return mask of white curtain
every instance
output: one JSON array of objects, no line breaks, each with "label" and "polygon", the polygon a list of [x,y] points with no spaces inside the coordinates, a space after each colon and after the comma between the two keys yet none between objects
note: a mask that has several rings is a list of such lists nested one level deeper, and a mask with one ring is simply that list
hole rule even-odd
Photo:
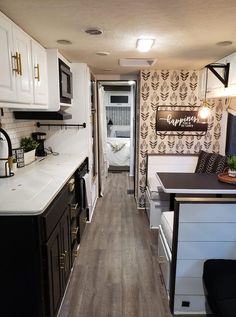
[{"label": "white curtain", "polygon": [[98,101],[99,121],[99,173],[100,191],[100,195],[103,196],[105,179],[106,179],[108,171],[108,162],[106,152],[107,131],[106,113],[106,109],[104,103],[104,87],[100,86],[98,90]]}]

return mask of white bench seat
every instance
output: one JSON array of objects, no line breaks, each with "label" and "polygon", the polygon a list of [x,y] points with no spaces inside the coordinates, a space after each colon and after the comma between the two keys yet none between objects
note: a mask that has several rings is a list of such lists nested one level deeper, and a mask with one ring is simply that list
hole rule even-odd
[{"label": "white bench seat", "polygon": [[162,212],[161,217],[161,227],[167,243],[169,247],[170,250],[172,250],[172,246],[173,232],[174,216],[174,212],[172,211],[165,211],[167,212]]}]

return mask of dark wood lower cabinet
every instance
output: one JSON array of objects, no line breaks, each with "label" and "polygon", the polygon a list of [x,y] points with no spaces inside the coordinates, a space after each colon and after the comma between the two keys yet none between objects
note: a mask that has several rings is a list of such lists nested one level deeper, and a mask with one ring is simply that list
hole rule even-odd
[{"label": "dark wood lower cabinet", "polygon": [[0,216],[0,250],[1,254],[0,267],[0,316],[9,317],[15,316],[34,317],[52,317],[56,316],[70,275],[72,265],[71,256],[71,230],[70,226],[71,222],[70,211],[68,200],[69,195],[67,186],[66,185],[43,214],[38,216]]},{"label": "dark wood lower cabinet", "polygon": [[60,306],[62,297],[63,297],[67,282],[68,281],[71,269],[70,238],[70,218],[68,208],[65,212],[56,228],[54,229],[53,233],[48,241],[45,246],[47,256],[46,260],[47,264],[48,284],[48,291],[49,289],[48,299],[50,299],[48,304],[49,312],[49,316],[56,316],[57,313]]}]

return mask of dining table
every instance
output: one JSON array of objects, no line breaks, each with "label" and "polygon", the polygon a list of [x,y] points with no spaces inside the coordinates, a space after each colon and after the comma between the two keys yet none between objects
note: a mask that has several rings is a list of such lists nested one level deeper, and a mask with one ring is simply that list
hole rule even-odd
[{"label": "dining table", "polygon": [[191,173],[161,172],[157,172],[156,175],[157,178],[163,191],[170,194],[170,210],[174,210],[174,203],[176,194],[189,195],[199,195],[197,194],[206,195],[216,195],[216,197],[222,197],[222,195],[236,195],[236,184],[228,183],[220,181],[217,174],[213,173]]}]

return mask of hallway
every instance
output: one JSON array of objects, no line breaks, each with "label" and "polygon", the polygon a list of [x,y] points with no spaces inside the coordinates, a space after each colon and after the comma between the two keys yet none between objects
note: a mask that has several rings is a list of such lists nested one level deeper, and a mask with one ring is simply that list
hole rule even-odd
[{"label": "hallway", "polygon": [[128,194],[127,190],[134,189],[127,172],[121,173],[109,173],[105,189],[104,197],[98,199],[92,223],[87,225],[81,244],[68,289],[59,316],[60,317],[170,317],[166,300],[163,295],[165,291],[161,285],[157,260],[157,230],[149,230],[147,217],[144,212],[136,210],[136,205],[133,195]]}]

